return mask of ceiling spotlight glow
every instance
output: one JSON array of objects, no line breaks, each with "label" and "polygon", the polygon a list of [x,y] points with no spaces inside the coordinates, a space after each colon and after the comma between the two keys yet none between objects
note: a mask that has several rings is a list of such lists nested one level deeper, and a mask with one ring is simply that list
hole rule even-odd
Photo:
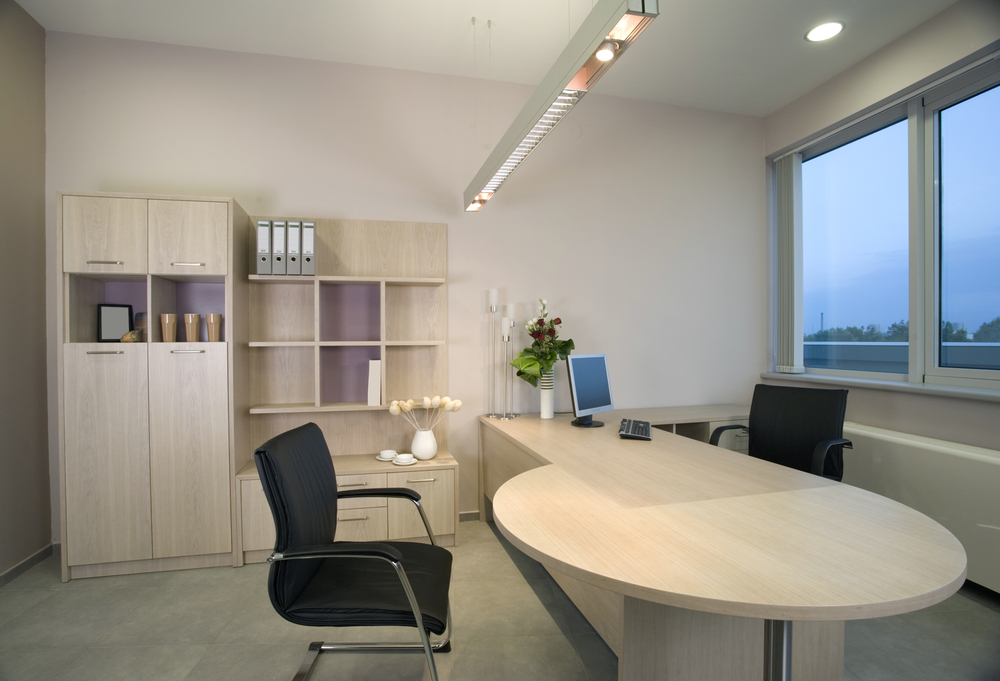
[{"label": "ceiling spotlight glow", "polygon": [[606,62],[610,60],[614,57],[618,47],[617,43],[611,40],[605,40],[599,47],[595,55],[597,59],[603,62]]},{"label": "ceiling spotlight glow", "polygon": [[814,42],[825,41],[839,34],[844,29],[844,24],[840,22],[825,23],[815,27],[808,32],[805,37],[806,41]]}]

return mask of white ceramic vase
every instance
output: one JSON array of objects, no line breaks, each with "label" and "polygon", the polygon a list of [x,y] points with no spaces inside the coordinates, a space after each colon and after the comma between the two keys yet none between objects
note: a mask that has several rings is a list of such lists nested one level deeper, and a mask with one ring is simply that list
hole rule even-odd
[{"label": "white ceramic vase", "polygon": [[539,381],[540,393],[541,397],[540,408],[540,417],[543,419],[554,419],[554,372],[546,372],[541,375]]},{"label": "white ceramic vase", "polygon": [[417,429],[412,441],[411,450],[415,458],[421,460],[427,460],[431,459],[436,455],[437,449],[437,444],[435,436],[432,430],[428,429]]}]

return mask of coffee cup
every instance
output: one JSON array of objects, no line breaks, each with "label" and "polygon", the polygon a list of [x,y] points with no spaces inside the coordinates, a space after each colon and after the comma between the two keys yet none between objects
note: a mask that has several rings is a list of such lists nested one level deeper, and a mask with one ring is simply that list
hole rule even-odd
[{"label": "coffee cup", "polygon": [[385,450],[381,450],[379,454],[379,458],[386,460],[391,460],[395,458],[397,454],[396,450],[387,449]]},{"label": "coffee cup", "polygon": [[398,463],[403,464],[409,463],[414,461],[414,457],[412,453],[397,453],[394,460]]}]

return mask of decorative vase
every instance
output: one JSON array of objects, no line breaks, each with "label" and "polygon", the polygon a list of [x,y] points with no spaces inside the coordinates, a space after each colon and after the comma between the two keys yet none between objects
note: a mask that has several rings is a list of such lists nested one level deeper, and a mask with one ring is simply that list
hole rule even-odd
[{"label": "decorative vase", "polygon": [[428,429],[418,429],[415,433],[411,446],[411,450],[415,458],[421,460],[427,460],[432,458],[436,455],[437,449],[437,444],[435,436],[432,430]]},{"label": "decorative vase", "polygon": [[554,372],[543,372],[539,380],[539,386],[541,390],[541,398],[540,417],[543,419],[554,419]]}]

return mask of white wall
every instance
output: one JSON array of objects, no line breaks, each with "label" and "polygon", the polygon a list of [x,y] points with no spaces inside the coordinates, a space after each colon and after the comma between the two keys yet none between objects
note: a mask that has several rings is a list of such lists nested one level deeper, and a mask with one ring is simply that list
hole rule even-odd
[{"label": "white wall", "polygon": [[[51,33],[47,41],[47,210],[50,329],[54,323],[54,194],[59,189],[231,195],[250,213],[444,222],[449,224],[449,393],[466,404],[451,420],[449,447],[461,464],[461,511],[477,509],[477,415],[487,411],[486,288],[501,288],[501,302],[517,303],[519,328],[536,298],[545,297],[580,351],[608,352],[616,405],[631,406],[747,401],[767,356],[764,177],[761,120],[589,94],[479,214],[464,214],[461,194],[488,152],[486,130],[497,140],[532,89],[498,82],[492,85],[492,125],[487,118],[487,89],[472,80],[402,71]],[[537,392],[520,385],[515,403],[521,412],[538,411]],[[55,425],[55,341],[49,333],[50,411]],[[563,367],[559,367],[556,409],[569,410]],[[519,329],[519,346],[527,345],[527,335]]]}]

